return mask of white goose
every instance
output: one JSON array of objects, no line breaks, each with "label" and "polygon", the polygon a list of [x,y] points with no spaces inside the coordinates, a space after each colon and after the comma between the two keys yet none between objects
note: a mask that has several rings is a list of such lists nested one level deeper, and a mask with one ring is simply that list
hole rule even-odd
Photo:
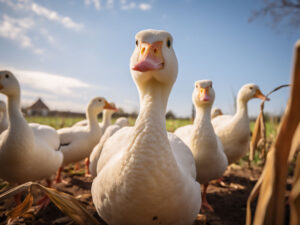
[{"label": "white goose", "polygon": [[[103,132],[98,123],[98,114],[104,110],[102,109],[108,109],[115,110],[115,107],[109,104],[104,98],[100,97],[94,97],[89,103],[87,107],[86,112],[88,124],[87,126],[78,126],[59,129],[58,132],[61,147],[60,148],[64,156],[63,165],[64,166],[70,163],[77,162],[89,156],[94,146],[98,143],[100,139],[103,134]],[[61,182],[61,174],[63,167],[61,167],[57,173],[56,182]],[[86,175],[89,175],[89,162],[90,161],[86,160]]]},{"label": "white goose", "polygon": [[223,113],[221,109],[219,108],[213,108],[211,114],[211,119],[213,119],[218,116],[223,115]]},{"label": "white goose", "polygon": [[1,133],[8,128],[8,124],[7,115],[6,105],[5,102],[0,100],[0,133]]},{"label": "white goose", "polygon": [[198,213],[201,205],[200,184],[195,180],[196,176],[195,164],[192,153],[186,145],[177,137],[173,134],[167,133],[165,115],[169,94],[177,76],[178,69],[176,56],[172,46],[174,41],[168,32],[155,30],[140,31],[136,36],[136,47],[131,58],[130,67],[133,78],[138,88],[140,96],[140,112],[134,127],[126,127],[121,129],[108,139],[103,148],[98,164],[98,173],[92,184],[92,195],[94,204],[99,215],[110,225],[151,225],[155,224],[174,225],[187,225],[192,224]]},{"label": "white goose", "polygon": [[[112,124],[112,123],[111,119],[113,114],[117,111],[113,102],[108,103],[115,108],[113,110],[109,109],[104,109],[103,112],[102,121],[103,122],[99,123],[100,130],[101,128],[101,133],[104,133],[106,128]],[[73,125],[73,127],[76,126],[86,126],[88,125],[88,121],[86,120],[81,120]],[[87,118],[87,115],[86,116]]]},{"label": "white goose", "polygon": [[108,139],[110,137],[117,131],[122,128],[126,126],[129,126],[129,122],[127,118],[123,117],[117,119],[114,125],[110,125],[105,131],[105,132],[102,136],[99,142],[94,148],[89,158],[90,163],[89,167],[92,178],[94,178],[97,174],[97,166],[99,158],[101,154],[102,149],[105,143]]},{"label": "white goose", "polygon": [[231,164],[237,161],[247,153],[249,146],[250,131],[248,113],[247,104],[250,99],[257,98],[265,99],[266,98],[261,92],[258,86],[254,84],[245,84],[240,90],[237,97],[237,109],[235,115],[221,115],[213,119],[212,122],[214,128],[217,135],[220,139],[223,145],[226,155],[228,159],[228,163]]},{"label": "white goose", "polygon": [[18,81],[12,73],[8,71],[0,71],[0,92],[7,96],[8,109],[9,127],[0,136],[0,177],[12,183],[22,183],[47,178],[56,172],[57,169],[61,166],[63,159],[63,154],[57,150],[59,147],[59,139],[55,129],[48,126],[36,124],[27,124],[20,110],[20,86]]},{"label": "white goose", "polygon": [[227,167],[228,163],[227,158],[224,152],[221,142],[215,133],[211,121],[211,109],[215,96],[212,86],[212,81],[208,80],[195,81],[195,86],[192,97],[196,112],[196,116],[193,124],[178,128],[174,133],[178,136],[189,146],[193,154],[196,163],[197,177],[197,181],[204,185],[202,196],[202,207],[207,207],[210,211],[214,211],[206,199],[206,192],[209,181],[222,177],[223,174]]}]

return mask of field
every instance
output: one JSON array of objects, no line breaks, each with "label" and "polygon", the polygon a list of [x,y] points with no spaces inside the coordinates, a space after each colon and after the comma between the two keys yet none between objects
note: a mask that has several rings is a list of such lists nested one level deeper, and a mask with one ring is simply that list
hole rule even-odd
[{"label": "field", "polygon": [[[215,209],[214,213],[204,212],[206,219],[206,224],[213,225],[237,225],[245,223],[246,207],[246,202],[250,192],[260,175],[262,170],[262,162],[257,153],[253,165],[249,168],[248,161],[248,156],[246,156],[236,164],[229,167],[226,172],[222,184],[212,183],[208,189],[208,200]],[[93,205],[90,191],[92,179],[84,176],[83,163],[81,163],[81,170],[74,172],[73,165],[64,168],[63,177],[67,182],[67,184],[62,183],[53,185],[56,189],[76,197],[86,208],[92,215],[100,220]],[[37,213],[34,207],[30,209],[29,213],[24,217],[17,219],[16,224],[75,224],[70,218],[65,216],[60,210],[51,203],[45,208]],[[26,117],[27,121],[50,125],[57,129],[63,127],[69,127],[83,118],[62,118],[40,117]],[[0,224],[5,224],[7,219],[7,214],[13,207],[13,197],[0,202]],[[167,130],[171,132],[177,128],[191,123],[191,120],[167,120]],[[276,135],[277,123],[267,122],[266,127],[268,141],[270,144]],[[0,193],[9,186],[6,182],[0,181]],[[134,125],[134,119],[130,119],[130,124]],[[251,122],[250,126],[252,130],[255,122]],[[40,182],[45,185],[44,181]]]}]

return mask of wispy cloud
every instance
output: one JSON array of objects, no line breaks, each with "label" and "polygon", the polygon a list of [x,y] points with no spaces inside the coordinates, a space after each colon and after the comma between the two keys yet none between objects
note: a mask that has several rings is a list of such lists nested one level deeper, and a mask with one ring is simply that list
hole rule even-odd
[{"label": "wispy cloud", "polygon": [[85,5],[88,5],[86,6],[93,4],[91,5],[95,5],[93,6],[97,9],[95,10],[100,10],[101,8],[100,0],[85,0]]},{"label": "wispy cloud", "polygon": [[146,11],[147,10],[151,10],[152,7],[151,4],[147,3],[140,3],[142,4],[138,4],[140,5],[138,6],[141,10]]},{"label": "wispy cloud", "polygon": [[[78,31],[83,29],[84,25],[81,23],[77,23],[73,21],[70,17],[61,15],[57,12],[53,10],[47,8],[34,2],[33,0],[0,0],[0,2],[7,4],[8,6],[17,11],[33,12],[35,15],[40,16],[46,18],[51,21],[54,21],[60,24],[66,28]],[[92,0],[90,1],[98,1],[100,4],[99,0]]]},{"label": "wispy cloud", "polygon": [[[138,4],[137,2],[133,0],[129,1],[125,0],[119,0],[119,2],[118,6],[119,6],[121,10],[131,10],[136,9],[144,11],[153,9],[152,8],[152,5],[149,3],[143,2]],[[100,0],[84,0],[86,6],[87,5],[95,5],[93,6],[97,9],[95,10],[106,9],[114,9],[114,5],[115,1],[113,0],[106,0],[106,3],[103,3],[103,7],[102,7]]]},{"label": "wispy cloud", "polygon": [[44,28],[41,28],[40,31],[41,35],[44,36],[49,43],[53,44],[55,41],[54,37],[50,34],[48,30]]},{"label": "wispy cloud", "polygon": [[0,70],[4,70],[4,69],[12,71],[18,79],[21,84],[26,88],[29,88],[33,90],[46,92],[57,95],[64,96],[77,96],[77,89],[88,89],[93,87],[93,85],[82,81],[76,78],[61,75],[38,71],[22,70],[10,67],[10,68],[5,67],[0,67]]},{"label": "wispy cloud", "polygon": [[65,27],[71,29],[77,30],[78,31],[82,29],[83,28],[83,24],[77,23],[73,21],[70,17],[67,17],[59,15],[56,11],[51,10],[44,7],[35,3],[31,3],[31,10],[37,15],[42,16],[52,21],[53,21],[57,22],[61,24]]},{"label": "wispy cloud", "polygon": [[4,14],[1,21],[0,22],[0,36],[18,43],[22,48],[28,48],[32,49],[34,53],[38,54],[42,54],[43,53],[43,49],[37,48],[32,44],[32,41],[29,35],[28,36],[28,31],[34,27],[35,25],[34,21],[30,18],[22,18],[18,19],[7,16],[9,15]]},{"label": "wispy cloud", "polygon": [[18,69],[12,67],[8,67],[0,66],[0,70],[9,70],[14,73],[21,85],[22,89],[22,105],[32,104],[33,101],[40,97],[44,99],[46,103],[50,105],[51,109],[69,110],[76,111],[84,111],[86,105],[94,90],[103,90],[107,89],[107,88],[87,83],[79,79],[62,75],[39,71],[34,71]]}]

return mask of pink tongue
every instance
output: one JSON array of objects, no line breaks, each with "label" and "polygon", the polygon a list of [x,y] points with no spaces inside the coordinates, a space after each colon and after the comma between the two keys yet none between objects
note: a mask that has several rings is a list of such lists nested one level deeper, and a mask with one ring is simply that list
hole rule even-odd
[{"label": "pink tongue", "polygon": [[146,59],[142,60],[135,65],[134,66],[132,69],[137,71],[144,72],[152,70],[156,70],[161,68],[162,67],[162,63],[157,62],[157,61],[152,59],[148,57]]},{"label": "pink tongue", "polygon": [[202,101],[209,101],[210,99],[209,95],[207,95],[206,93],[202,95]]}]

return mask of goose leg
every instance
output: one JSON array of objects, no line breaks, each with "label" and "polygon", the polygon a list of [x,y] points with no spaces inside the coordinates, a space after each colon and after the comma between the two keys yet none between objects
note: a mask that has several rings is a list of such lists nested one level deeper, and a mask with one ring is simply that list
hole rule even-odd
[{"label": "goose leg", "polygon": [[[38,210],[39,211],[45,208],[49,205],[50,201],[49,197],[45,194],[38,202],[37,200]],[[52,181],[50,179],[46,179],[48,189],[49,188],[52,186]]]},{"label": "goose leg", "polygon": [[90,162],[89,157],[86,157],[85,162],[85,176],[87,177],[91,177],[90,170],[89,171],[89,166]]},{"label": "goose leg", "polygon": [[56,180],[55,178],[55,183],[61,183],[62,182],[61,175],[63,168],[64,167],[60,167],[58,171],[57,170]]},{"label": "goose leg", "polygon": [[207,188],[209,184],[207,183],[208,184],[204,184],[203,187],[204,187],[202,193],[202,202],[201,211],[205,211],[204,207],[205,208],[210,212],[214,212],[214,210],[212,206],[207,202],[206,193],[207,195]]}]

